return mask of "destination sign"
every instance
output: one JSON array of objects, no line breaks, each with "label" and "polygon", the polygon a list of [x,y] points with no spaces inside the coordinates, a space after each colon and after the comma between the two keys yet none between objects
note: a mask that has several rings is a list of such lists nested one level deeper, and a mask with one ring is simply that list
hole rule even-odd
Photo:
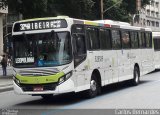
[{"label": "destination sign", "polygon": [[67,26],[67,22],[66,21],[61,19],[62,20],[57,19],[59,20],[48,20],[36,21],[28,22],[16,23],[14,27],[14,32],[23,31],[40,30],[47,29],[51,29],[66,28]]},{"label": "destination sign", "polygon": [[25,63],[33,63],[34,61],[34,57],[28,57],[24,58],[16,58],[15,61],[16,64]]}]

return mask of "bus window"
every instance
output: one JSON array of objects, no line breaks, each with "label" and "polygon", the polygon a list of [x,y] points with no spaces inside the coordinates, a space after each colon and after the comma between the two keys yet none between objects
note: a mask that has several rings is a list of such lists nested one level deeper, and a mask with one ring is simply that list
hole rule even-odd
[{"label": "bus window", "polygon": [[110,30],[104,29],[100,29],[99,31],[99,35],[101,47],[101,49],[111,49],[111,39]]},{"label": "bus window", "polygon": [[112,30],[112,45],[113,49],[120,49],[121,47],[120,33],[120,31],[118,30]]},{"label": "bus window", "polygon": [[146,35],[146,46],[147,48],[151,48],[152,46],[152,41],[151,34],[149,33],[144,34]]},{"label": "bus window", "polygon": [[100,42],[98,36],[98,29],[96,28],[88,27],[86,32],[88,45],[88,49],[91,50],[95,50],[100,49]]},{"label": "bus window", "polygon": [[137,32],[131,32],[131,47],[134,48],[138,48],[139,47],[138,34]]},{"label": "bus window", "polygon": [[84,32],[85,28],[84,30],[84,25],[74,24],[72,27],[72,31],[71,29],[73,35],[75,33],[83,34],[86,32]]},{"label": "bus window", "polygon": [[122,48],[126,49],[130,48],[130,41],[129,32],[127,31],[123,31],[121,32],[122,34]]},{"label": "bus window", "polygon": [[150,48],[152,48],[152,44],[153,43],[152,39],[153,41],[152,37],[152,33],[150,33],[149,36],[151,41],[150,42]]},{"label": "bus window", "polygon": [[141,34],[139,38],[139,42],[140,48],[145,48],[146,46],[145,33],[143,32],[141,32]]},{"label": "bus window", "polygon": [[74,34],[72,35],[73,37],[73,45],[74,51],[73,49],[74,53],[75,61],[75,66],[77,66],[80,62],[84,60],[86,56],[86,49],[85,36],[82,34]]},{"label": "bus window", "polygon": [[155,51],[159,51],[160,49],[160,39],[158,38],[154,38],[154,47]]}]

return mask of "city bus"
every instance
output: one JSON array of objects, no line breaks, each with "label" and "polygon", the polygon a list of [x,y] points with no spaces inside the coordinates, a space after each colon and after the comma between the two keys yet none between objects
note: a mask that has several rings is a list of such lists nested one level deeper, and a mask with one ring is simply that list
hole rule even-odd
[{"label": "city bus", "polygon": [[130,83],[134,85],[138,85],[140,81],[140,76],[144,75],[154,70],[154,66],[153,57],[154,51],[152,43],[152,34],[151,29],[131,26],[131,25],[126,23],[109,20],[105,20],[93,21],[77,19],[72,18],[65,16],[56,16],[58,17],[43,18],[31,19],[19,21],[14,23],[12,32],[13,52],[13,69],[14,89],[15,93],[20,94],[37,96],[41,96],[45,99],[54,95],[72,92],[81,92],[85,93],[85,96],[92,98],[96,96],[101,93],[101,88],[109,84],[130,80]]},{"label": "city bus", "polygon": [[152,32],[153,39],[154,43],[154,48],[155,52],[154,57],[155,69],[160,69],[160,32]]}]

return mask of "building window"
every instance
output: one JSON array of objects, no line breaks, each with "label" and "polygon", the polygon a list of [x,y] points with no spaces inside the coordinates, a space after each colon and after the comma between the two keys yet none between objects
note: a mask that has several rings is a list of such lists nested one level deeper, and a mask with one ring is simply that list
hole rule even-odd
[{"label": "building window", "polygon": [[155,16],[155,12],[153,11],[151,11],[151,16],[154,17]]},{"label": "building window", "polygon": [[150,26],[150,22],[151,21],[147,20],[147,26]]},{"label": "building window", "polygon": [[151,2],[151,6],[155,7],[154,6],[154,3],[156,3],[152,0]]},{"label": "building window", "polygon": [[156,2],[156,8],[159,8],[159,2]]},{"label": "building window", "polygon": [[156,17],[159,17],[159,12],[156,12]]},{"label": "building window", "polygon": [[159,27],[159,22],[156,22],[156,27]]},{"label": "building window", "polygon": [[153,20],[152,22],[152,26],[154,27],[155,26],[155,22]]},{"label": "building window", "polygon": [[143,24],[145,27],[146,23],[146,20],[144,18],[143,20]]},{"label": "building window", "polygon": [[147,15],[150,16],[150,10],[148,8],[147,13]]}]

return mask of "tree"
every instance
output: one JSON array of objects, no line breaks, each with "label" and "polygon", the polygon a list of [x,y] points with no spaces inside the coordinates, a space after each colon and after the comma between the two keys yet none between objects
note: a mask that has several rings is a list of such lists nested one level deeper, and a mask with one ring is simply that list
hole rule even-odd
[{"label": "tree", "polygon": [[46,0],[9,0],[7,1],[9,8],[10,9],[11,9],[22,14],[24,19],[29,18],[40,17],[44,16],[42,15],[45,14],[46,8],[46,4],[45,6]]},{"label": "tree", "polygon": [[[101,7],[100,6],[100,0],[1,0],[6,4],[8,4],[9,8],[10,9],[15,10],[15,11],[20,13],[23,15],[23,19],[32,18],[36,18],[49,16],[66,15],[75,18],[87,19],[92,20],[97,20],[101,19],[100,12]],[[123,0],[118,4],[116,3],[120,1],[118,0],[104,0],[104,9],[106,9],[110,7],[111,6],[115,6],[104,13],[104,18],[107,19],[117,20],[124,21],[130,21],[131,19],[132,14],[134,14],[137,12],[136,9],[136,0]],[[141,0],[142,2],[142,7],[146,5],[147,4],[149,4],[150,0]]]},{"label": "tree", "polygon": [[[132,15],[137,13],[138,11],[136,9],[136,0],[122,0],[122,2],[121,3],[116,5],[111,9],[109,10],[105,13],[104,12],[104,17],[110,19],[124,21],[130,22],[132,19]],[[103,9],[106,9],[111,6],[112,6],[118,2],[120,0],[106,0],[104,1],[105,5],[104,4],[105,8]],[[150,0],[141,0],[141,4],[143,6],[141,6],[142,8],[146,5],[150,3]]]},{"label": "tree", "polygon": [[7,7],[7,0],[0,0],[0,10],[1,8],[4,9]]}]

